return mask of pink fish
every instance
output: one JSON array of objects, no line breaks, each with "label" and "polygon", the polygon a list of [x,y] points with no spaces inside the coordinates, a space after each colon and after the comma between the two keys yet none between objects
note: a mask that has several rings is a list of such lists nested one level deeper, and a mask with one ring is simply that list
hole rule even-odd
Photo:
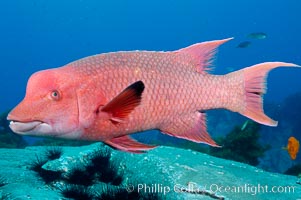
[{"label": "pink fish", "polygon": [[131,138],[130,134],[141,131],[157,129],[168,135],[214,146],[218,146],[210,137],[206,129],[206,116],[205,111],[209,109],[224,108],[241,114],[261,124],[272,126],[277,126],[277,122],[273,120],[264,114],[262,103],[262,97],[266,90],[265,85],[266,76],[269,71],[279,66],[288,67],[300,67],[294,64],[281,62],[266,62],[249,67],[224,75],[212,75],[208,73],[209,68],[217,47],[232,38],[200,43],[175,51],[165,52],[137,51],[108,53],[87,57],[58,68],[41,71],[34,74],[29,78],[25,99],[10,112],[7,119],[11,121],[10,126],[13,131],[22,135],[46,136],[82,140],[101,141],[120,150],[139,153],[156,147],[141,143]]}]

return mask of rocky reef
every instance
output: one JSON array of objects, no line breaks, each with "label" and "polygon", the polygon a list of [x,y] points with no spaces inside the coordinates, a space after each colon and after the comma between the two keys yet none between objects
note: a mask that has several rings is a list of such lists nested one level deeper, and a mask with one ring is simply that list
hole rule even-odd
[{"label": "rocky reef", "polygon": [[7,110],[6,112],[0,113],[0,148],[23,148],[28,145],[25,140],[23,140],[22,136],[17,135],[12,132],[9,127],[9,121],[6,120],[6,119],[8,112]]},{"label": "rocky reef", "polygon": [[[297,156],[296,160],[292,160],[289,155],[287,151],[283,150],[283,147],[286,147],[289,137],[293,136],[299,140],[301,139],[301,115],[300,111],[301,107],[301,92],[297,93],[289,96],[280,103],[270,103],[267,105],[265,107],[268,114],[279,121],[278,127],[273,127],[261,126],[261,141],[266,144],[268,144],[271,148],[265,152],[265,156],[260,159],[260,163],[258,166],[269,171],[284,173],[290,168],[294,167],[296,165],[300,164],[301,160],[300,151]],[[301,173],[301,171],[298,172]]]},{"label": "rocky reef", "polygon": [[198,152],[172,147],[160,147],[143,154],[135,154],[116,151],[100,143],[77,147],[49,147],[39,146],[22,149],[0,149],[0,199],[85,199],[90,200],[107,199],[209,199],[298,199],[301,195],[300,185],[296,183],[298,177],[267,172],[255,167],[241,163],[218,158]]},{"label": "rocky reef", "polygon": [[263,156],[265,151],[269,149],[269,145],[262,145],[259,141],[260,135],[259,133],[261,125],[253,121],[247,120],[242,126],[238,126],[234,127],[232,131],[224,137],[220,137],[216,139],[217,143],[223,147],[219,148],[210,147],[210,151],[208,153],[211,155],[222,158],[232,160],[249,164],[255,166],[259,165],[259,158]]}]

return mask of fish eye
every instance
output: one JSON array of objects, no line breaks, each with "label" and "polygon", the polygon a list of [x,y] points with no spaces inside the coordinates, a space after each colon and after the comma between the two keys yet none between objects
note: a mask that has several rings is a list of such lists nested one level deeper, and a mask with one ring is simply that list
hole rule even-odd
[{"label": "fish eye", "polygon": [[56,101],[59,100],[60,100],[61,96],[58,90],[54,90],[52,91],[51,91],[50,95],[52,99]]}]

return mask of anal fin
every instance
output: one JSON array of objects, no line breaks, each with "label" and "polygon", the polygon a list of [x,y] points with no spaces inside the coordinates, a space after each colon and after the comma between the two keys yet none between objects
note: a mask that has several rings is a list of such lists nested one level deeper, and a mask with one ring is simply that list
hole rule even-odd
[{"label": "anal fin", "polygon": [[124,135],[126,136],[123,136],[115,138],[105,141],[105,143],[119,150],[135,153],[142,153],[145,151],[150,150],[156,147],[157,146],[153,146],[141,143],[135,140],[129,136],[128,135]]},{"label": "anal fin", "polygon": [[206,114],[204,113],[197,112],[192,114],[184,116],[180,118],[175,119],[164,124],[160,129],[163,133],[175,137],[189,140],[194,142],[207,144],[211,146],[220,147],[220,146],[215,143],[215,142],[210,136],[207,131],[206,120]]}]

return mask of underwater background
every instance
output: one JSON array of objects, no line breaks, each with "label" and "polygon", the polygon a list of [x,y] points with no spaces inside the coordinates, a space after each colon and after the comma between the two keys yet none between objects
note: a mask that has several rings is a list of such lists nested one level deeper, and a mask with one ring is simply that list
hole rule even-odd
[{"label": "underwater background", "polygon": [[[83,57],[106,52],[134,50],[170,51],[179,49],[198,42],[234,37],[233,40],[220,47],[214,63],[213,74],[225,74],[255,64],[268,61],[279,61],[295,63],[301,65],[301,11],[301,1],[297,0],[283,1],[285,0],[247,1],[233,0],[229,1],[217,0],[189,0],[185,1],[175,0],[130,1],[114,0],[110,1],[92,0],[32,0],[28,1],[20,0],[0,1],[0,58],[1,62],[0,107],[1,118],[0,123],[0,147],[23,148],[30,145],[34,145],[37,140],[29,137],[21,138],[12,134],[7,126],[6,116],[7,112],[19,103],[25,95],[26,83],[31,74],[37,71],[45,69],[59,67]],[[134,136],[139,140],[207,153],[214,156],[246,163],[271,172],[286,173],[289,168],[296,167],[291,174],[296,176],[301,173],[301,155],[297,156],[297,160],[292,160],[287,151],[282,148],[287,146],[288,138],[292,136],[301,140],[301,70],[294,68],[281,68],[272,71],[269,75],[267,81],[268,92],[264,97],[264,107],[267,114],[279,122],[278,127],[269,127],[256,124],[244,117],[229,111],[220,110],[208,112],[208,131],[216,141],[225,146],[230,152],[216,152],[207,146],[167,137],[156,131],[151,131]],[[232,139],[229,134],[237,135],[250,136],[245,138],[239,137]],[[264,34],[264,38],[249,35],[253,33]],[[230,141],[239,141],[233,146],[229,145]],[[63,145],[64,141],[56,143]]]}]

